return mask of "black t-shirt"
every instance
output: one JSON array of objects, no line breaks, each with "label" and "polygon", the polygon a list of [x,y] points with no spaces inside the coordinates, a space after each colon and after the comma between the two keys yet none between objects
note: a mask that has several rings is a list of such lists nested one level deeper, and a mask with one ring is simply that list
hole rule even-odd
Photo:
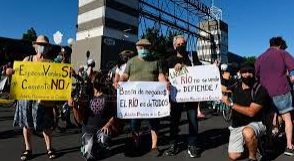
[{"label": "black t-shirt", "polygon": [[254,94],[254,98],[252,98],[251,94],[251,90],[253,89],[247,89],[243,90],[242,88],[242,84],[240,83],[233,88],[233,102],[239,105],[244,106],[250,106],[251,102],[253,102],[262,106],[262,109],[253,117],[249,117],[238,112],[234,110],[232,112],[232,127],[236,128],[237,127],[248,125],[249,123],[254,122],[263,121],[263,118],[266,110],[264,109],[269,108],[269,98],[267,92],[265,88],[261,86],[257,90],[256,94]]},{"label": "black t-shirt", "polygon": [[87,109],[86,114],[85,127],[87,131],[94,131],[98,130],[104,126],[108,121],[111,117],[115,115],[115,109],[109,97],[105,96],[106,95],[103,95],[99,96],[94,96],[91,100],[88,108]]},{"label": "black t-shirt", "polygon": [[171,56],[167,59],[167,62],[168,68],[174,68],[174,66],[178,63],[183,64],[187,66],[192,66],[190,59],[187,57],[177,57],[177,55],[175,54]]}]

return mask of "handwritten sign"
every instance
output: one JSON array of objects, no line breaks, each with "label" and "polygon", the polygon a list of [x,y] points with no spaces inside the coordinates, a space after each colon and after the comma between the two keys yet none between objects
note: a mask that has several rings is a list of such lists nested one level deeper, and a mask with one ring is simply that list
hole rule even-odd
[{"label": "handwritten sign", "polygon": [[200,65],[202,66],[187,67],[183,67],[182,70],[177,72],[173,69],[169,69],[169,79],[172,85],[171,92],[171,100],[178,102],[196,102],[205,101],[220,100],[222,96],[221,90],[220,75],[218,67],[215,65]]},{"label": "handwritten sign", "polygon": [[12,77],[10,93],[12,98],[19,100],[68,100],[71,96],[72,81],[70,72],[71,66],[70,64],[51,63],[39,62],[22,62],[14,61],[14,68],[15,72]]},{"label": "handwritten sign", "polygon": [[169,96],[165,83],[157,82],[124,82],[119,84],[120,85],[117,91],[117,117],[124,119],[130,119],[153,118],[160,118],[165,117],[170,115],[170,111]]}]

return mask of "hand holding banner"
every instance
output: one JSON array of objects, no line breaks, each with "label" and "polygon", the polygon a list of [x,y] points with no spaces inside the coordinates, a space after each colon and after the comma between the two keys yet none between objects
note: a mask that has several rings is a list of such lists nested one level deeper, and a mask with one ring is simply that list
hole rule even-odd
[{"label": "hand holding banner", "polygon": [[52,63],[38,62],[22,62],[16,61],[13,66],[15,71],[12,77],[10,93],[13,99],[22,100],[66,100],[70,99],[71,95],[72,80],[71,79],[71,65],[69,64]]},{"label": "hand holding banner", "polygon": [[178,102],[196,102],[205,101],[220,100],[222,96],[221,90],[220,75],[219,68],[215,65],[199,65],[201,66],[187,67],[183,67],[181,71],[177,72],[173,69],[169,69],[169,79],[172,85],[171,90],[171,100]]},{"label": "hand holding banner", "polygon": [[117,90],[117,116],[122,119],[147,118],[159,118],[169,116],[170,112],[169,96],[166,88],[166,84],[161,82],[122,82]]}]

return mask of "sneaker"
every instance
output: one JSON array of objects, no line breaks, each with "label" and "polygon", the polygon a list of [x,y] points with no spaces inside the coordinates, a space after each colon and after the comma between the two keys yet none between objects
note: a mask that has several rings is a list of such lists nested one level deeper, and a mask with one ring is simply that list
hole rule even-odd
[{"label": "sneaker", "polygon": [[176,155],[179,151],[179,149],[177,145],[173,144],[165,151],[164,155],[165,154],[167,156],[172,156]]},{"label": "sneaker", "polygon": [[287,148],[286,149],[284,152],[285,155],[292,156],[294,155],[294,147],[293,149]]},{"label": "sneaker", "polygon": [[152,148],[150,152],[151,155],[155,157],[158,157],[160,154],[160,152],[158,148]]},{"label": "sneaker", "polygon": [[196,148],[196,146],[188,146],[188,154],[189,154],[191,158],[196,158],[200,157],[200,153],[199,149]]}]

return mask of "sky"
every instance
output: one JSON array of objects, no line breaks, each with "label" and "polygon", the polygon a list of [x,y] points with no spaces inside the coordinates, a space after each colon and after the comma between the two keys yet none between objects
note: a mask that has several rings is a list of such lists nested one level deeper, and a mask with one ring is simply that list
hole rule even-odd
[{"label": "sky", "polygon": [[[294,5],[294,0],[215,0],[215,5],[223,10],[223,19],[229,26],[229,51],[242,56],[258,56],[268,48],[269,39],[274,36],[282,36],[286,41],[288,45],[288,51],[294,55],[294,13],[293,9]],[[53,34],[57,31],[63,32],[63,45],[67,45],[67,39],[71,37],[75,38],[75,26],[77,22],[78,0],[1,0],[0,11],[0,18],[1,22],[0,27],[0,37],[7,37],[21,39],[23,33],[32,27],[36,30],[37,34],[46,34],[50,39],[51,43],[53,43]],[[204,0],[203,1],[209,2],[212,0]]]}]

